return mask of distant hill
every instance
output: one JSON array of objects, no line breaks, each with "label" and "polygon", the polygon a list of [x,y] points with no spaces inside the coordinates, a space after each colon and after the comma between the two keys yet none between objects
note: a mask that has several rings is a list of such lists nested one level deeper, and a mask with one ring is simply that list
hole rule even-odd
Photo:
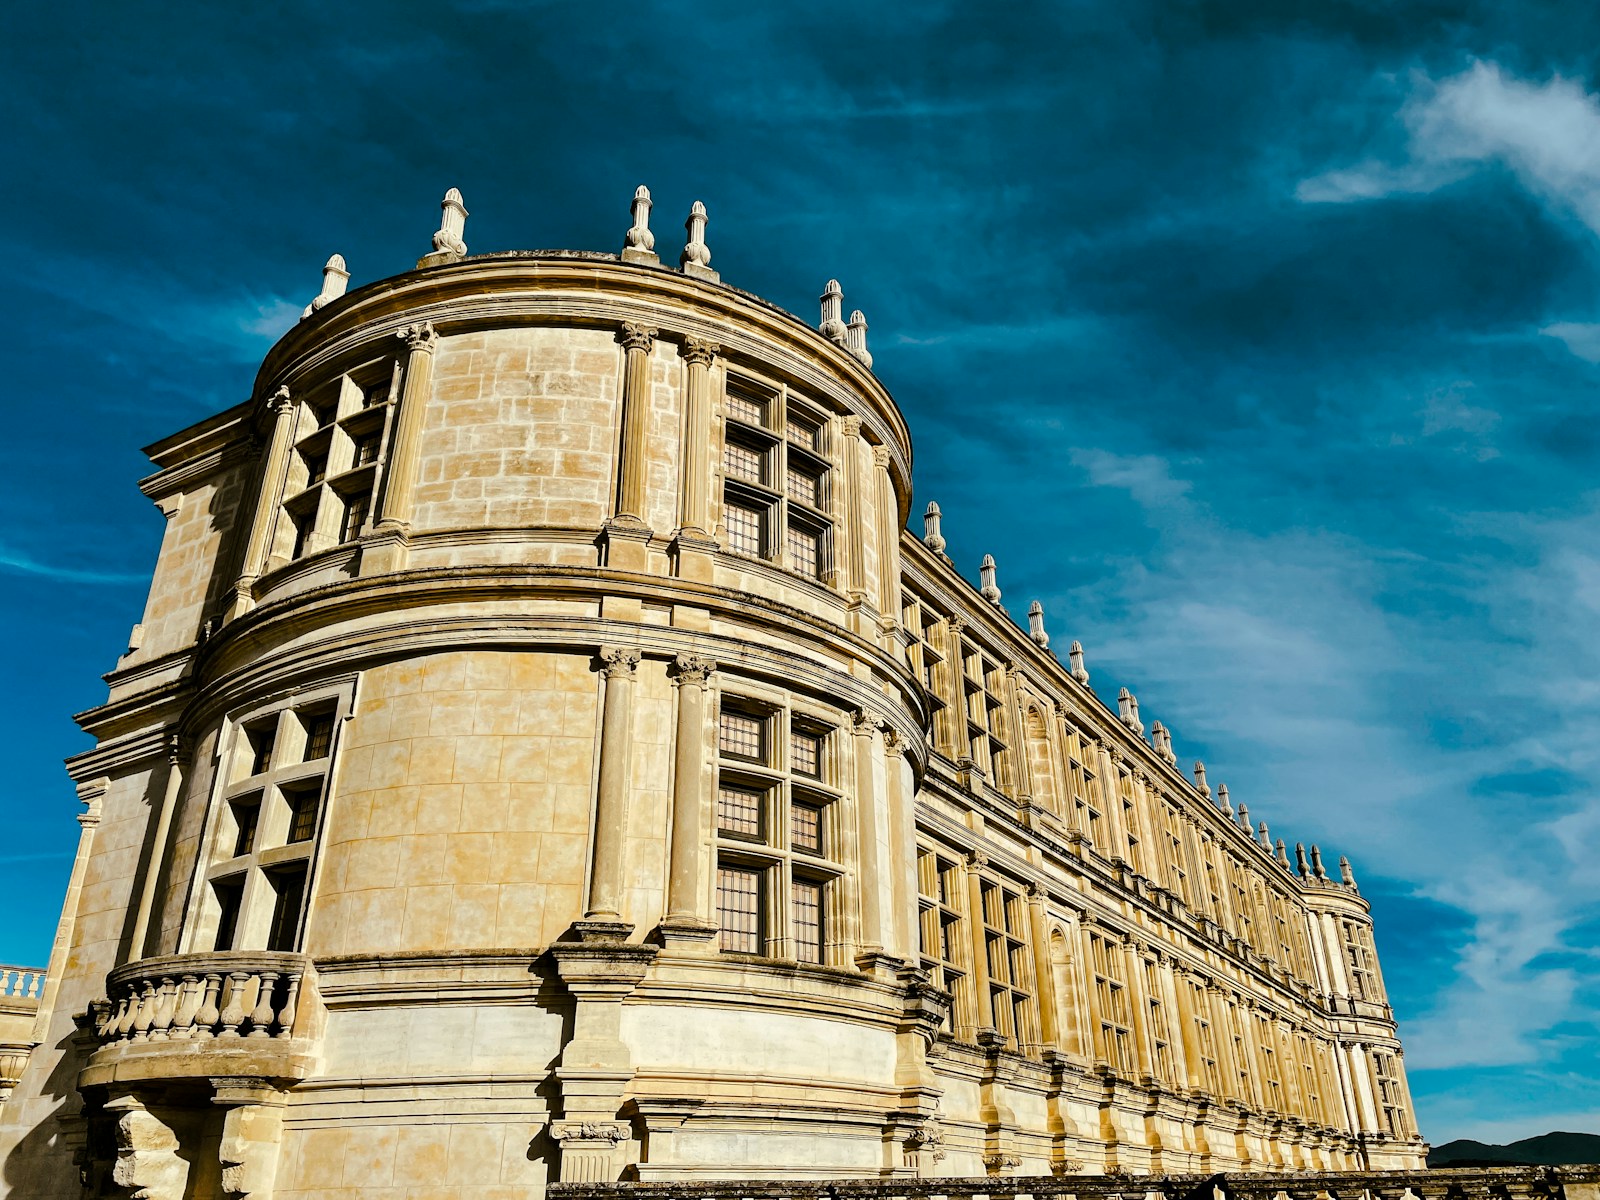
[{"label": "distant hill", "polygon": [[1551,1132],[1504,1145],[1493,1145],[1465,1139],[1453,1141],[1433,1148],[1428,1155],[1429,1167],[1462,1166],[1553,1165],[1600,1163],[1600,1135],[1569,1132]]}]

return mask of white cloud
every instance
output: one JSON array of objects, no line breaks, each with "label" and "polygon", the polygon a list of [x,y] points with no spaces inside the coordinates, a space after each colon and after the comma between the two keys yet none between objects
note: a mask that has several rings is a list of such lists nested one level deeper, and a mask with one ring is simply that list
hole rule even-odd
[{"label": "white cloud", "polygon": [[1576,356],[1590,362],[1600,363],[1600,323],[1558,322],[1541,329],[1540,334],[1558,339],[1564,343],[1569,351]]},{"label": "white cloud", "polygon": [[1405,143],[1399,162],[1372,158],[1353,166],[1334,169],[1299,182],[1296,197],[1307,203],[1346,203],[1435,190],[1486,166],[1504,166],[1530,192],[1554,210],[1575,217],[1600,236],[1600,97],[1585,90],[1582,82],[1557,75],[1541,83],[1517,78],[1493,63],[1479,61],[1461,73],[1439,80],[1416,75],[1411,95],[1398,115]]},{"label": "white cloud", "polygon": [[148,574],[110,572],[71,567],[39,561],[26,554],[0,546],[0,571],[46,578],[66,583],[121,584],[141,583],[148,579]]}]

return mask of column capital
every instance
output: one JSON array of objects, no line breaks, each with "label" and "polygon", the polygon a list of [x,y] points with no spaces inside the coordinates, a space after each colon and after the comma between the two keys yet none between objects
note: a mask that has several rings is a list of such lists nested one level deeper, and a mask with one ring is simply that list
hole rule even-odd
[{"label": "column capital", "polygon": [[642,657],[640,650],[636,648],[609,646],[601,646],[597,655],[604,665],[603,671],[607,678],[632,677]]},{"label": "column capital", "polygon": [[856,735],[869,737],[884,727],[884,723],[879,717],[862,709],[857,709],[851,713],[853,730]]},{"label": "column capital", "polygon": [[685,684],[700,688],[709,686],[710,679],[717,669],[717,663],[711,658],[684,654],[677,656],[674,661],[674,681],[680,686]]},{"label": "column capital", "polygon": [[165,740],[165,748],[168,764],[174,766],[187,764],[190,758],[190,746],[187,738],[173,730],[167,734]]},{"label": "column capital", "polygon": [[405,343],[411,353],[432,353],[436,347],[438,336],[431,322],[425,321],[420,323],[406,325],[396,333],[396,337]]},{"label": "column capital", "polygon": [[1043,884],[1037,881],[1029,881],[1025,886],[1026,895],[1032,900],[1042,902],[1048,898],[1048,891]]},{"label": "column capital", "polygon": [[292,410],[294,403],[293,395],[287,385],[280,385],[271,395],[268,400],[268,408],[274,415],[283,415]]},{"label": "column capital", "polygon": [[844,436],[850,438],[860,437],[862,424],[862,417],[852,414],[841,418],[841,430]]},{"label": "column capital", "polygon": [[969,869],[976,870],[987,867],[989,860],[987,854],[980,849],[973,849],[966,852],[966,864]]},{"label": "column capital", "polygon": [[884,746],[886,754],[893,757],[900,757],[906,749],[906,742],[900,733],[892,727],[884,727]]},{"label": "column capital", "polygon": [[706,339],[687,335],[682,343],[681,356],[687,364],[693,366],[710,366],[713,360],[720,355],[721,348],[719,343]]},{"label": "column capital", "polygon": [[635,322],[622,322],[616,338],[617,342],[630,352],[637,350],[647,354],[651,352],[659,331],[654,327]]},{"label": "column capital", "polygon": [[875,468],[886,470],[892,461],[892,454],[888,447],[880,445],[874,445],[872,451]]}]

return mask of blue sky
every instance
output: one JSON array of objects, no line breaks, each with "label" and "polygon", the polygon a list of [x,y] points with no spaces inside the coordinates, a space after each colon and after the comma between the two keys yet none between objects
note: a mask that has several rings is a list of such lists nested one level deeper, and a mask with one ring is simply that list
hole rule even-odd
[{"label": "blue sky", "polygon": [[1555,1128],[1600,1131],[1600,804],[1600,482],[1600,54],[1600,10],[1586,3],[1343,2],[816,5],[512,3],[227,6],[81,5],[15,7],[0,45],[9,184],[0,305],[8,337],[0,609],[7,637],[0,875],[8,901],[0,961],[43,961],[76,838],[74,797],[58,760],[86,745],[69,714],[93,705],[140,609],[162,522],[136,490],[140,446],[246,397],[258,359],[316,290],[325,257],[343,252],[358,284],[405,269],[426,249],[446,186],[465,192],[470,249],[620,248],[634,186],[653,188],[658,246],[669,260],[691,200],[706,201],[713,262],[727,280],[813,319],[822,282],[835,275],[869,320],[877,369],[911,418],[919,505],[939,500],[953,557],[972,571],[991,552],[1014,613],[1040,598],[1056,639],[1082,638],[1103,696],[1123,685],[1276,834],[1349,855],[1377,912],[1378,936],[1426,1136],[1506,1140]]}]

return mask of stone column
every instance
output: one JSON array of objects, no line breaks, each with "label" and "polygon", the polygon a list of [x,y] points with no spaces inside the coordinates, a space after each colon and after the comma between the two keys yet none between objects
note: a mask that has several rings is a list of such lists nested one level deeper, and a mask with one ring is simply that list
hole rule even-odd
[{"label": "stone column", "polygon": [[72,945],[84,880],[101,817],[103,799],[109,788],[110,780],[103,777],[77,785],[76,794],[86,810],[77,816],[80,832],[78,845],[49,958],[44,987],[40,999],[31,1039],[37,1045],[49,1039],[49,1024],[66,969]]},{"label": "stone column", "polygon": [[226,616],[230,620],[247,613],[254,605],[253,585],[265,569],[288,472],[290,450],[296,418],[296,407],[288,388],[281,385],[269,401],[272,423],[265,458],[261,469],[254,513],[239,576],[234,585],[234,594]]},{"label": "stone column", "polygon": [[430,321],[404,327],[396,336],[405,343],[408,353],[397,411],[392,418],[393,423],[385,458],[373,540],[362,548],[360,571],[364,576],[405,569],[408,555],[407,543],[413,515],[413,495],[420,468],[421,437],[425,410],[431,397],[434,358],[438,337]]},{"label": "stone column", "polygon": [[128,957],[131,962],[146,956],[150,925],[163,865],[164,865],[172,820],[184,782],[189,755],[181,738],[175,732],[167,736],[167,772],[163,797],[150,842],[150,848],[133,929],[129,942]]},{"label": "stone column", "polygon": [[1030,883],[1027,890],[1030,925],[1030,941],[1035,970],[1037,1000],[1040,1013],[1040,1037],[1043,1048],[1063,1049],[1060,1025],[1059,1000],[1056,994],[1055,979],[1050,953],[1048,921],[1045,907],[1047,898],[1044,888],[1036,883]]},{"label": "stone column", "polygon": [[1194,1007],[1193,989],[1188,978],[1188,972],[1181,964],[1173,963],[1170,968],[1179,1026],[1178,1050],[1182,1057],[1182,1068],[1186,1088],[1210,1092],[1211,1086],[1205,1075],[1199,1028]]},{"label": "stone column", "polygon": [[720,349],[718,344],[709,340],[691,337],[684,340],[682,355],[686,368],[686,376],[681,509],[681,531],[697,534],[711,540],[711,490],[713,466],[710,456],[712,414],[711,367]]},{"label": "stone column", "polygon": [[885,881],[879,832],[879,819],[886,800],[877,785],[878,775],[874,751],[880,720],[858,709],[853,720],[853,755],[855,771],[855,808],[857,827],[857,852],[856,865],[860,886],[859,940],[856,956],[857,965],[869,974],[881,968],[893,969],[903,965],[900,960],[886,953],[884,946],[883,885]]},{"label": "stone column", "polygon": [[906,757],[904,740],[893,728],[885,728],[883,740],[885,759],[890,846],[892,919],[888,926],[887,953],[915,964],[919,951],[919,915],[917,868],[915,778],[912,766]]},{"label": "stone column", "polygon": [[633,322],[624,322],[616,339],[625,351],[621,398],[621,433],[619,443],[615,513],[605,524],[606,565],[630,571],[644,571],[647,561],[647,545],[652,533],[646,519],[648,500],[648,431],[650,411],[650,358],[659,331],[652,327]]},{"label": "stone column", "polygon": [[969,942],[972,952],[972,969],[969,974],[974,998],[971,1008],[972,1026],[956,1030],[956,1037],[963,1042],[976,1042],[983,1031],[994,1033],[992,1005],[988,972],[982,901],[981,871],[988,863],[987,857],[982,850],[968,851],[965,867],[967,873]]},{"label": "stone column", "polygon": [[872,608],[867,590],[865,558],[865,541],[870,529],[865,512],[861,460],[864,441],[861,435],[861,417],[850,415],[841,420],[842,439],[843,513],[835,534],[843,533],[845,544],[842,557],[844,568],[842,588],[849,602],[852,631],[861,636],[876,640],[877,613]]},{"label": "stone column", "polygon": [[704,947],[718,931],[706,908],[707,897],[702,868],[702,848],[709,830],[708,777],[705,748],[706,722],[706,696],[716,664],[710,659],[681,654],[676,658],[674,681],[678,696],[667,909],[659,931],[667,946]]},{"label": "stone column", "polygon": [[872,450],[874,467],[875,505],[877,511],[878,557],[880,628],[886,648],[898,650],[898,639],[896,635],[902,610],[899,553],[899,533],[901,528],[896,497],[889,469],[893,457],[887,446],[875,446]]},{"label": "stone column", "polygon": [[286,1093],[266,1080],[255,1077],[212,1079],[213,1103],[226,1109],[218,1152],[222,1173],[222,1189],[225,1195],[243,1200],[272,1200],[282,1138],[282,1118],[287,1099]]},{"label": "stone column", "polygon": [[1143,959],[1138,947],[1131,939],[1123,942],[1122,948],[1127,976],[1126,987],[1131,1000],[1132,1018],[1138,1064],[1142,1082],[1147,1083],[1155,1078],[1149,1018],[1149,1002],[1143,970]]},{"label": "stone column", "polygon": [[635,675],[642,654],[637,649],[608,646],[599,649],[605,681],[592,865],[585,921],[622,922],[622,892],[631,771],[632,716]]}]

